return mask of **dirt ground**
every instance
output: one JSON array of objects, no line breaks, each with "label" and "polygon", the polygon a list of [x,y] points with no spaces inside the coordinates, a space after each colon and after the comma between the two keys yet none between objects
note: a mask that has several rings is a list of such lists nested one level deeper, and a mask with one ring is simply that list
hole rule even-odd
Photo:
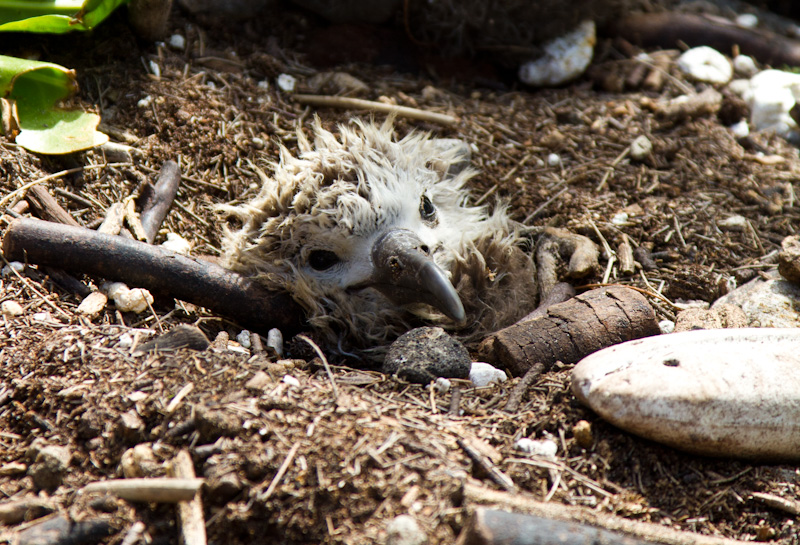
[{"label": "dirt ground", "polygon": [[[502,410],[517,379],[479,390],[461,382],[460,415],[449,414],[452,392],[441,394],[367,370],[333,365],[334,386],[318,358],[278,360],[231,343],[242,330],[234,323],[188,304],[157,300],[152,312],[123,315],[111,305],[92,321],[75,313],[81,298],[53,283],[45,273],[31,268],[21,278],[9,273],[0,280],[0,299],[21,303],[25,314],[0,323],[0,504],[36,496],[51,510],[82,520],[110,520],[112,533],[98,542],[119,545],[137,520],[146,524],[141,543],[179,543],[176,507],[78,495],[77,490],[94,481],[121,477],[137,444],[135,470],[143,476],[160,476],[181,449],[190,452],[197,475],[208,479],[201,497],[210,544],[280,543],[372,543],[384,539],[386,522],[401,514],[412,514],[434,543],[452,543],[464,524],[469,501],[462,497],[463,482],[497,486],[475,467],[457,439],[481,445],[524,495],[714,536],[798,544],[793,516],[751,498],[755,491],[796,499],[800,478],[795,466],[708,459],[684,454],[618,431],[575,402],[569,388],[569,365],[542,374],[513,414]],[[398,119],[397,131],[422,130],[468,142],[473,147],[474,197],[509,201],[514,217],[529,224],[563,226],[615,247],[626,237],[652,254],[657,268],[622,277],[612,268],[608,281],[660,292],[667,300],[712,300],[766,268],[784,236],[795,234],[799,213],[793,184],[800,168],[797,150],[781,139],[762,134],[738,142],[727,127],[744,113],[742,104],[727,96],[719,114],[679,120],[659,118],[647,104],[696,88],[673,69],[658,92],[633,87],[609,92],[609,73],[623,81],[638,65],[606,39],[598,45],[595,74],[562,89],[525,89],[490,62],[443,61],[410,45],[402,32],[347,28],[331,29],[315,18],[287,8],[241,22],[197,20],[175,10],[169,30],[187,37],[186,51],[138,41],[120,17],[114,17],[93,34],[55,38],[3,37],[4,54],[31,54],[78,70],[81,101],[98,109],[111,136],[142,151],[132,163],[92,167],[44,185],[80,224],[96,228],[110,205],[134,194],[169,159],[179,160],[184,179],[164,228],[192,241],[194,255],[218,255],[220,224],[212,205],[254,195],[260,169],[268,170],[281,145],[293,148],[297,126],[307,131],[315,114],[329,127],[367,113],[301,106],[275,85],[278,74],[293,74],[302,90],[316,71],[336,69],[361,79],[368,87],[362,97],[456,115],[461,121],[452,127]],[[97,151],[60,158],[39,157],[3,141],[0,150],[3,194],[61,169],[106,163]],[[214,342],[209,350],[133,356],[121,341],[130,336],[138,341],[179,324],[197,324]],[[549,436],[560,446],[555,463],[514,451],[514,440]],[[66,471],[42,467],[33,460],[44,444],[68,447]],[[650,138],[654,152],[639,163],[622,154],[640,134]],[[585,449],[574,440],[573,426],[582,419],[592,424],[593,443]],[[737,213],[749,220],[745,230],[722,230],[719,223]],[[659,319],[675,319],[675,307],[652,295]],[[33,523],[29,520],[0,527],[6,536]],[[299,386],[282,381],[286,373],[296,378]],[[602,282],[603,269],[586,282]],[[92,287],[101,279],[81,278]]]}]

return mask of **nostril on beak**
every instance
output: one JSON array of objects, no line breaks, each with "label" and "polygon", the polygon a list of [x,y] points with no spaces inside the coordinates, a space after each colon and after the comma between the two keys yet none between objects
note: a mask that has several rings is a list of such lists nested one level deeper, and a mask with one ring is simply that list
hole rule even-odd
[{"label": "nostril on beak", "polygon": [[424,254],[429,255],[430,253],[429,247],[427,245],[424,245],[420,246],[420,249]]}]

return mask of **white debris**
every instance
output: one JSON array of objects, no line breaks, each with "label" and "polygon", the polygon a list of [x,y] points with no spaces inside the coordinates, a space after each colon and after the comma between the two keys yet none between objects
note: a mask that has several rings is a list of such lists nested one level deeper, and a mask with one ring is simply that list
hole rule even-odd
[{"label": "white debris", "polygon": [[0,312],[2,312],[2,315],[9,318],[19,316],[23,314],[24,310],[22,306],[17,302],[12,300],[5,300],[0,306]]},{"label": "white debris", "polygon": [[671,320],[665,320],[661,320],[658,324],[660,330],[662,334],[668,334],[673,332],[675,328],[675,322]]},{"label": "white debris", "polygon": [[591,61],[596,41],[596,30],[594,22],[590,20],[585,20],[575,30],[544,45],[545,55],[539,59],[525,63],[519,68],[519,79],[526,84],[536,86],[557,86],[577,78],[585,71]]},{"label": "white debris", "polygon": [[268,90],[270,86],[269,81],[267,80],[262,80],[257,83],[257,87],[260,89],[264,90]]},{"label": "white debris", "polygon": [[558,446],[556,442],[551,439],[538,440],[534,440],[526,438],[520,438],[514,443],[514,448],[527,454],[545,457],[551,459],[555,458],[558,450]]},{"label": "white debris", "polygon": [[169,46],[174,49],[179,50],[184,50],[186,43],[184,36],[177,34],[173,34],[168,41]]},{"label": "white debris", "polygon": [[149,107],[152,103],[154,98],[150,95],[148,95],[141,99],[137,102],[137,106],[140,108],[145,108]]},{"label": "white debris", "polygon": [[747,55],[737,55],[733,60],[733,68],[736,73],[744,76],[751,77],[757,73],[758,69],[753,58]]},{"label": "white debris", "polygon": [[49,322],[51,319],[51,313],[48,311],[44,311],[40,312],[34,313],[32,317],[34,321],[45,322]]},{"label": "white debris", "polygon": [[748,220],[744,216],[738,215],[733,215],[720,221],[719,220],[717,224],[721,229],[730,231],[741,232],[748,228]]},{"label": "white debris", "polygon": [[723,55],[711,47],[705,46],[701,46],[687,50],[681,55],[677,61],[677,65],[683,72],[699,81],[718,84],[724,84],[729,82],[733,75],[733,69],[729,60]]},{"label": "white debris", "polygon": [[119,340],[119,347],[125,349],[130,348],[133,344],[134,338],[127,332],[120,335]]},{"label": "white debris", "polygon": [[555,153],[550,153],[547,158],[547,164],[552,167],[553,167],[557,166],[561,164],[561,158],[559,154]]},{"label": "white debris", "polygon": [[648,157],[652,152],[653,146],[650,140],[644,135],[639,135],[630,145],[630,158],[636,161],[641,161]]},{"label": "white debris", "polygon": [[108,298],[102,291],[94,291],[84,298],[77,309],[77,313],[90,317],[99,314],[106,306]]},{"label": "white debris", "polygon": [[300,387],[300,383],[298,379],[291,375],[285,375],[281,381],[293,387]]},{"label": "white debris", "polygon": [[113,282],[103,284],[102,289],[114,302],[118,310],[122,312],[129,312],[140,313],[148,309],[154,300],[149,291],[141,288],[130,289],[127,285],[121,282]]},{"label": "white debris", "polygon": [[629,214],[626,212],[620,212],[616,214],[611,218],[611,223],[618,226],[623,226],[628,225],[629,219]]},{"label": "white debris", "polygon": [[487,363],[481,362],[472,362],[469,377],[475,387],[483,387],[488,386],[494,382],[501,383],[507,381],[507,377],[504,371],[498,369]]},{"label": "white debris", "polygon": [[737,25],[744,28],[754,28],[760,23],[758,18],[755,14],[749,13],[744,13],[737,16],[735,20]]},{"label": "white debris", "polygon": [[796,102],[796,98],[800,93],[800,74],[796,74],[777,70],[764,70],[751,78],[748,85],[743,84],[731,85],[731,89],[740,94],[749,105],[751,110],[750,125],[752,131],[773,131],[782,136],[787,137],[797,129],[797,125],[791,117],[789,112]]},{"label": "white debris", "polygon": [[280,74],[276,81],[277,86],[283,91],[289,93],[294,92],[297,82],[296,78],[288,74]]},{"label": "white debris", "polygon": [[437,393],[447,393],[451,388],[451,382],[448,378],[438,377],[433,384],[433,386]]},{"label": "white debris", "polygon": [[284,353],[282,332],[278,328],[273,328],[268,331],[266,341],[266,347],[272,351],[273,351],[276,356],[282,357]]},{"label": "white debris", "polygon": [[424,531],[420,527],[413,516],[409,515],[399,515],[387,523],[386,530],[387,535],[385,545],[424,545],[427,541],[427,537]]},{"label": "white debris", "polygon": [[237,334],[236,339],[240,346],[248,350],[251,346],[251,332],[247,330],[242,330]]},{"label": "white debris", "polygon": [[152,60],[150,60],[148,64],[149,64],[149,68],[151,73],[158,79],[161,75],[161,70],[159,64]]},{"label": "white debris", "polygon": [[735,137],[738,139],[742,139],[747,137],[750,133],[750,129],[747,120],[743,119],[729,127]]},{"label": "white debris", "polygon": [[166,235],[166,241],[161,244],[162,247],[178,254],[187,255],[190,253],[192,246],[190,242],[178,234],[169,231]]}]

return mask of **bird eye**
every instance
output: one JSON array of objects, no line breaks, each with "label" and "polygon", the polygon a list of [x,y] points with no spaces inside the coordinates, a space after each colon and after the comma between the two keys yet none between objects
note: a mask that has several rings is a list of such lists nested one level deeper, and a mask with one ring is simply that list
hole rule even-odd
[{"label": "bird eye", "polygon": [[422,219],[429,220],[433,218],[436,211],[434,206],[430,199],[425,195],[423,195],[421,200],[420,207],[420,214]]},{"label": "bird eye", "polygon": [[328,269],[339,263],[340,259],[334,252],[326,250],[315,250],[310,253],[308,262],[312,268],[318,271],[323,271]]}]

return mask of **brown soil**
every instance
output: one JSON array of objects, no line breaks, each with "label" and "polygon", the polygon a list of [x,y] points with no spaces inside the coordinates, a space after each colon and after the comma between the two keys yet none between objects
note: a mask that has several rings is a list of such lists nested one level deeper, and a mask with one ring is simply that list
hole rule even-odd
[{"label": "brown soil", "polygon": [[[93,501],[75,493],[91,481],[122,477],[122,454],[139,443],[151,446],[157,463],[142,470],[149,476],[164,474],[164,464],[185,448],[192,455],[197,474],[209,479],[202,496],[210,543],[250,544],[272,535],[275,543],[370,543],[383,538],[387,521],[400,514],[413,513],[434,543],[452,543],[466,520],[458,490],[466,478],[496,486],[474,467],[456,439],[482,442],[497,452],[496,463],[525,494],[709,535],[798,543],[793,516],[751,499],[753,491],[794,498],[800,479],[794,466],[707,459],[681,453],[618,431],[577,404],[569,389],[569,365],[545,373],[526,394],[517,413],[502,411],[517,378],[497,387],[474,389],[462,383],[461,416],[448,414],[451,397],[368,371],[334,365],[335,389],[319,359],[280,361],[230,347],[241,327],[192,305],[157,301],[153,313],[121,314],[111,307],[91,321],[75,314],[79,298],[52,283],[43,272],[30,269],[24,278],[3,276],[0,296],[24,306],[24,316],[2,321],[0,340],[0,498],[19,499],[39,494],[76,520],[110,516],[115,532],[102,543],[120,543],[133,522],[141,520],[154,543],[179,543],[176,509],[169,505]],[[742,106],[728,97],[719,115],[674,121],[657,117],[647,101],[682,95],[687,82],[675,72],[660,91],[604,91],[587,79],[557,90],[522,89],[487,64],[442,62],[409,46],[385,47],[377,58],[357,59],[363,44],[391,41],[373,30],[335,31],[298,12],[288,11],[216,26],[175,13],[169,28],[187,37],[187,52],[137,41],[118,16],[89,36],[5,39],[6,54],[33,54],[78,70],[82,101],[99,109],[117,141],[127,132],[141,154],[132,164],[91,169],[46,184],[85,198],[84,204],[62,193],[53,193],[81,224],[96,227],[109,205],[129,197],[169,159],[179,159],[185,179],[164,227],[191,240],[195,254],[218,254],[220,226],[211,206],[255,193],[259,168],[266,170],[282,145],[293,148],[297,126],[307,130],[315,114],[329,127],[364,113],[302,107],[275,86],[277,75],[290,72],[303,83],[316,69],[344,70],[368,84],[365,97],[457,115],[462,121],[453,128],[398,119],[398,134],[414,129],[462,139],[473,146],[473,165],[483,173],[473,181],[476,198],[487,193],[509,202],[515,218],[533,225],[560,225],[616,247],[624,235],[653,254],[658,268],[622,278],[612,269],[609,281],[662,292],[667,299],[715,300],[734,278],[740,283],[763,269],[763,259],[796,229],[799,213],[792,184],[800,169],[797,150],[779,138],[760,135],[740,144],[726,127]],[[98,153],[44,159],[6,142],[0,145],[3,193],[61,169],[105,162]],[[135,356],[118,345],[123,334],[142,338],[181,323],[198,324],[215,343],[209,351]],[[30,452],[34,439],[69,447],[72,459],[62,482],[53,490],[37,489]],[[515,439],[551,434],[559,444],[557,469],[513,450]],[[623,82],[636,65],[602,41],[596,63]],[[653,141],[653,155],[638,163],[620,155],[639,134]],[[573,426],[582,419],[592,423],[593,445],[582,449],[573,437]],[[718,223],[735,213],[749,219],[743,231],[721,230]],[[652,296],[660,318],[674,318],[674,307]],[[268,374],[261,385],[244,387],[258,370]],[[174,408],[167,406],[187,384],[193,387]],[[286,373],[298,378],[299,388],[281,381]],[[160,79],[146,72],[152,62],[160,67]],[[558,153],[561,164],[547,165],[550,153]],[[611,222],[621,212],[629,213],[626,223]]]}]

